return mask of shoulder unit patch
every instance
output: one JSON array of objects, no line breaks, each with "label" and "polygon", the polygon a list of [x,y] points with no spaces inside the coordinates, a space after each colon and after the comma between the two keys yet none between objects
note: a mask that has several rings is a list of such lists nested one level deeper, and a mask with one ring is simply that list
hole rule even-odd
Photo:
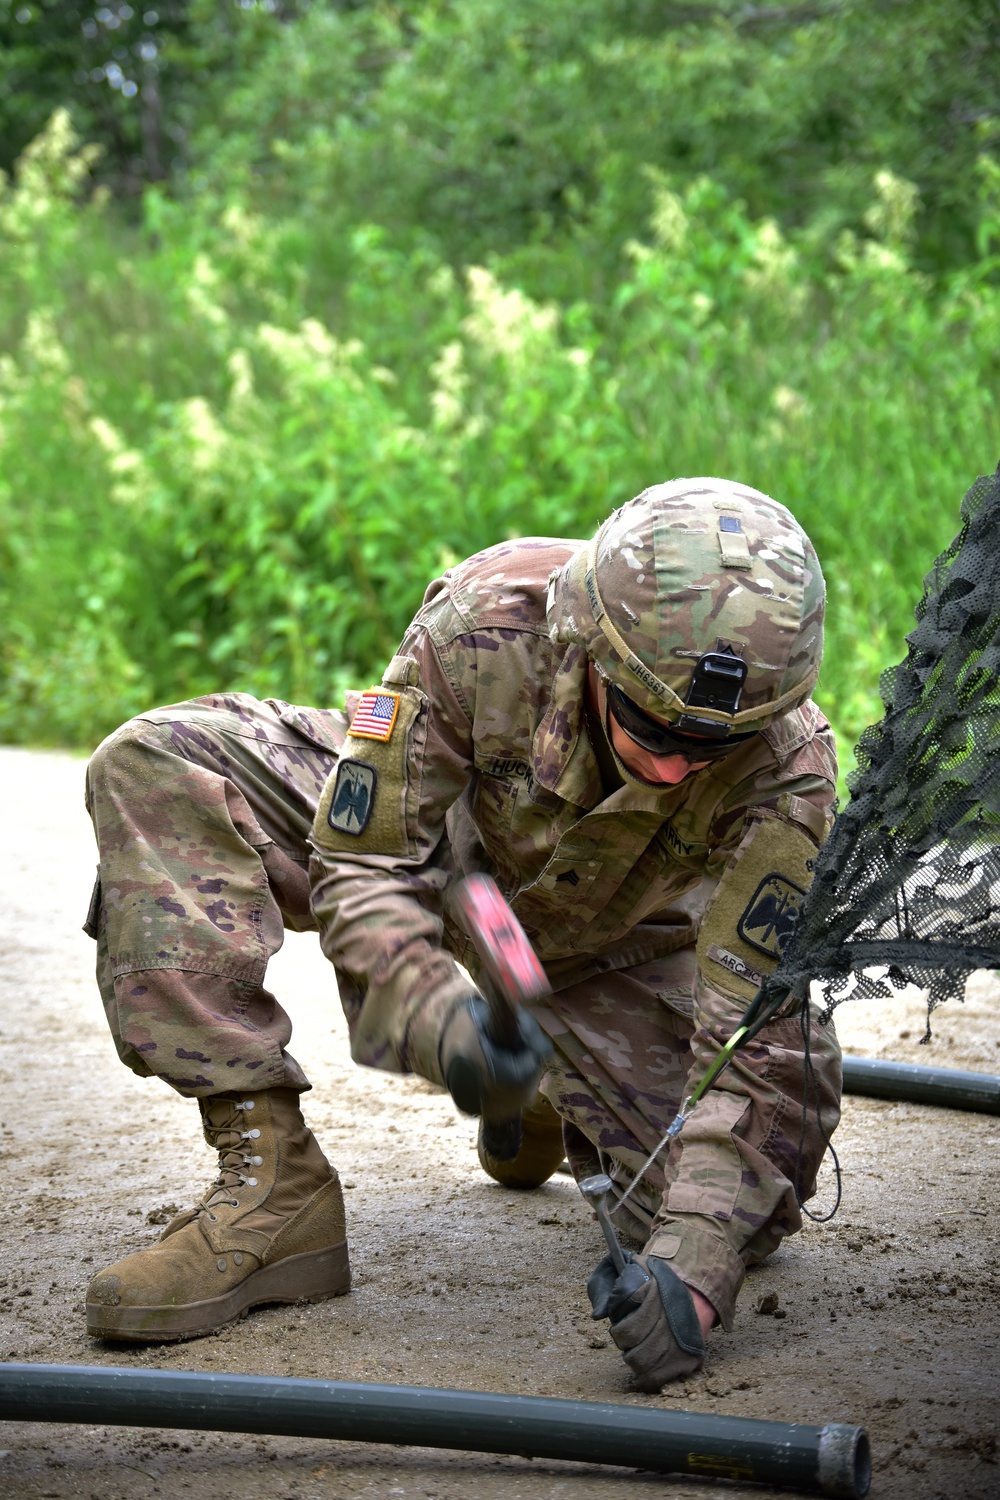
[{"label": "shoulder unit patch", "polygon": [[398,690],[374,688],[352,699],[352,718],[340,759],[327,778],[319,798],[310,837],[319,852],[352,856],[361,853],[392,857],[411,857],[418,852],[417,831],[421,759],[426,738],[421,715],[426,710],[427,697],[418,687],[407,685]]},{"label": "shoulder unit patch", "polygon": [[399,710],[400,696],[397,692],[370,689],[362,694],[347,732],[351,736],[386,742],[390,740]]},{"label": "shoulder unit patch", "polygon": [[817,843],[797,824],[766,812],[752,817],[738,848],[734,851],[707,906],[699,934],[697,951],[702,973],[709,984],[727,997],[749,1000],[776,967],[794,929],[799,909],[810,883]]},{"label": "shoulder unit patch", "polygon": [[374,805],[377,780],[377,773],[374,767],[362,762],[350,759],[341,759],[338,764],[336,780],[327,817],[330,827],[344,834],[360,836],[368,825]]},{"label": "shoulder unit patch", "polygon": [[773,958],[780,958],[783,949],[792,932],[805,891],[781,874],[771,872],[761,881],[738,921],[737,932],[753,948]]}]

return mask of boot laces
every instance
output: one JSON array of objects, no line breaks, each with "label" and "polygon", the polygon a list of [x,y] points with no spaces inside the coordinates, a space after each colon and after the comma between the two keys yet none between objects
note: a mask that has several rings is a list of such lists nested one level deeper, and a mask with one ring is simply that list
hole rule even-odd
[{"label": "boot laces", "polygon": [[226,1104],[230,1112],[222,1119],[212,1119],[207,1110],[203,1117],[206,1133],[211,1135],[213,1148],[218,1152],[219,1174],[209,1191],[195,1206],[196,1215],[204,1212],[212,1222],[217,1222],[218,1216],[213,1210],[222,1206],[239,1207],[239,1198],[234,1195],[235,1190],[243,1186],[256,1187],[258,1180],[252,1170],[263,1165],[263,1157],[255,1152],[254,1145],[261,1135],[260,1129],[251,1126],[249,1118],[256,1105],[252,1099],[235,1100],[221,1099],[211,1101],[210,1109]]}]

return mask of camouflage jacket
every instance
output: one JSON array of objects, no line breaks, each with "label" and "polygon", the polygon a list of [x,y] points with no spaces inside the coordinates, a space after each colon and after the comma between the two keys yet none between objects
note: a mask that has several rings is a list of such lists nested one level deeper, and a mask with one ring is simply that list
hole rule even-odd
[{"label": "camouflage jacket", "polygon": [[[836,778],[835,747],[828,723],[811,701],[782,715],[731,755],[663,790],[617,784],[601,760],[600,729],[586,711],[587,656],[579,644],[554,641],[547,612],[549,578],[581,544],[565,540],[529,539],[500,544],[474,556],[433,582],[378,690],[365,696],[319,806],[313,829],[313,904],[325,952],[337,968],[357,1062],[441,1080],[436,1047],[444,1017],[470,984],[455,960],[476,971],[469,943],[448,916],[443,902],[449,881],[476,868],[494,874],[558,988],[601,969],[626,968],[661,956],[678,941],[656,918],[683,893],[724,873],[756,815],[805,829],[815,845],[825,834]],[[371,705],[393,719],[370,720]]]}]

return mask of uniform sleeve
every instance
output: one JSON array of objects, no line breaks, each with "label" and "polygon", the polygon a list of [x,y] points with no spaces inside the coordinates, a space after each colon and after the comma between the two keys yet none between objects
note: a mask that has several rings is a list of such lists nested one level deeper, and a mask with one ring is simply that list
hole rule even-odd
[{"label": "uniform sleeve", "polygon": [[440,1030],[449,1011],[471,988],[470,981],[443,947],[442,895],[450,877],[447,840],[443,840],[446,814],[470,781],[473,761],[471,695],[475,682],[460,683],[456,647],[438,646],[418,615],[386,677],[388,697],[398,699],[396,722],[388,739],[348,736],[339,762],[322,794],[312,833],[313,908],[324,952],[335,966],[351,1034],[352,1057],[359,1063],[399,1072],[416,1072],[435,1082],[442,1083],[437,1053]]},{"label": "uniform sleeve", "polygon": [[[826,721],[816,711],[816,733],[783,763],[764,769],[725,797],[712,831],[717,848],[709,873],[718,879],[702,920],[697,949],[698,967],[695,1020],[710,1048],[725,1042],[764,979],[774,972],[812,878],[815,857],[832,824],[837,772],[835,740]],[[695,1058],[689,1083],[695,1083],[708,1059],[704,1054]]]},{"label": "uniform sleeve", "polygon": [[[762,1030],[709,1089],[671,1149],[667,1187],[647,1251],[670,1258],[675,1270],[713,1302],[726,1328],[732,1324],[734,1298],[747,1265],[762,1258],[801,1223],[795,1189],[811,1193],[825,1141],[837,1124],[840,1088],[840,1054],[832,1028],[812,1028],[813,1081],[823,1120],[820,1131],[812,1108],[803,1122],[804,1064],[799,1017],[777,1019]],[[764,772],[731,794],[719,816],[719,836],[727,838],[715,871],[719,877],[701,924],[690,1066],[684,1094],[688,1096],[731,1035],[765,975],[773,972],[811,879],[813,859],[829,825],[835,792],[836,764],[832,733],[822,720],[814,738],[782,765]]]}]

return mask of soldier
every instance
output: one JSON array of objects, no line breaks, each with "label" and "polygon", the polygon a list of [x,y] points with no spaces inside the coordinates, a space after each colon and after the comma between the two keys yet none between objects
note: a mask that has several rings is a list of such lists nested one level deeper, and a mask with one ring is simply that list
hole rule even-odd
[{"label": "soldier", "polygon": [[[698,1368],[709,1327],[730,1324],[744,1272],[795,1230],[838,1113],[841,1068],[835,1036],[793,1005],[741,1051],[669,1150],[645,1165],[685,1095],[719,1050],[778,955],[830,819],[837,767],[830,727],[809,699],[822,656],[823,579],[812,545],[786,509],[756,490],[715,478],[658,484],[615,512],[590,543],[532,538],[490,547],[433,582],[380,686],[349,700],[349,716],[230,694],[158,710],[134,720],[102,744],[89,767],[89,801],[102,856],[92,916],[102,993],[122,1060],[199,1100],[207,1139],[219,1151],[220,1175],[201,1203],[169,1224],[161,1241],[97,1275],[86,1298],[90,1332],[109,1338],[180,1338],[206,1332],[263,1301],[335,1295],[350,1285],[340,1183],[301,1118],[297,1096],[310,1086],[287,1049],[291,1023],[262,981],[282,929],[315,927],[336,970],[356,1062],[446,1083],[466,1111],[500,1118],[522,1109],[522,1147],[510,1163],[492,1157],[480,1131],[480,1161],[497,1180],[526,1189],[547,1180],[566,1153],[577,1179],[603,1168],[616,1184],[619,1228],[639,1250],[622,1281],[605,1260],[590,1281],[591,1299],[645,1389]],[[554,993],[522,1016],[520,1047],[500,1049],[486,1036],[473,948],[447,907],[449,884],[472,869],[493,873],[544,962]],[[803,1111],[805,1038],[820,1100],[814,1114]]]}]

